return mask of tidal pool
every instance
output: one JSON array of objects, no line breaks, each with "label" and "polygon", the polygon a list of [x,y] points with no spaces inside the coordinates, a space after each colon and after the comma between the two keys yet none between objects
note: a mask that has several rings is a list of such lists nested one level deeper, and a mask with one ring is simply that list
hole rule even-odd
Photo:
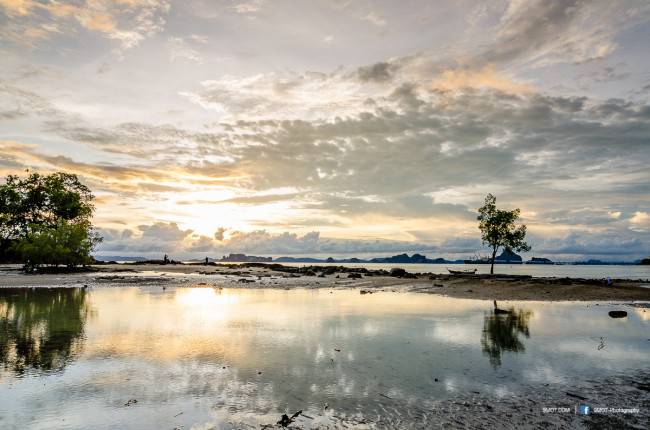
[{"label": "tidal pool", "polygon": [[[502,302],[498,306],[512,312],[507,315],[494,315],[492,301],[454,299],[428,294],[384,292],[360,295],[358,290],[264,290],[149,287],[145,288],[47,289],[0,289],[0,429],[204,429],[255,428],[276,423],[282,414],[303,411],[290,428],[394,428],[454,426],[516,426],[522,423],[552,424],[579,427],[605,419],[607,423],[642,424],[647,421],[650,344],[650,310],[607,303]],[[593,407],[636,408],[640,411],[605,417],[575,415],[579,403]],[[611,319],[606,312],[612,309],[627,309],[628,318]],[[570,413],[548,412],[554,407],[570,408]]]}]

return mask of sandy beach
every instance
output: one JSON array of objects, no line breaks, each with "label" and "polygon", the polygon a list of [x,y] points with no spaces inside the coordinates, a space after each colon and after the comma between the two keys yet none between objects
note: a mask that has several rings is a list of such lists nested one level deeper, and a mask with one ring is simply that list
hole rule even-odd
[{"label": "sandy beach", "polygon": [[92,266],[87,272],[64,274],[50,274],[28,275],[21,272],[19,266],[0,266],[0,287],[47,287],[150,286],[189,287],[204,286],[228,288],[253,288],[358,289],[362,295],[385,291],[413,292],[444,295],[449,297],[493,300],[576,301],[650,301],[650,289],[643,280],[625,280],[613,279],[611,285],[596,279],[555,278],[503,275],[453,275],[404,273],[399,276],[392,276],[387,272],[336,266],[323,266],[301,267],[248,263],[227,265],[209,265],[169,264],[165,265],[145,264],[112,264]]}]

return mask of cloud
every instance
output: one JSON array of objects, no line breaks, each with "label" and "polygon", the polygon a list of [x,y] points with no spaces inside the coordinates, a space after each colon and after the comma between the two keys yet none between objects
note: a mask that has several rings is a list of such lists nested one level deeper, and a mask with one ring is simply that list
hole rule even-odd
[{"label": "cloud", "polygon": [[[203,58],[199,51],[191,47],[188,41],[181,37],[170,37],[168,40],[168,44],[170,51],[170,57],[172,62],[180,59],[184,59],[195,63],[199,65],[203,63]],[[205,43],[200,39],[190,38],[189,42],[201,41],[200,43]]]},{"label": "cloud", "polygon": [[390,80],[393,78],[393,74],[397,66],[396,64],[387,62],[380,62],[367,66],[363,66],[358,69],[358,73],[359,79],[363,82],[385,82]]},{"label": "cloud", "polygon": [[59,119],[64,113],[57,109],[45,98],[32,91],[21,88],[6,81],[0,80],[0,118],[7,120],[13,120],[25,117],[38,115],[52,119]]},{"label": "cloud", "polygon": [[361,19],[370,23],[378,27],[382,27],[386,25],[387,23],[385,19],[374,11],[371,11],[366,15],[361,18]]},{"label": "cloud", "polygon": [[[312,72],[296,73],[292,72],[259,74],[245,77],[227,76],[202,82],[203,91],[194,92],[185,91],[180,94],[203,108],[219,114],[224,119],[255,118],[268,117],[270,111],[275,118],[289,117],[293,118],[316,117],[334,114],[341,115],[358,111],[358,107],[367,99],[369,94],[358,80],[350,78],[350,72],[341,70],[331,73]],[[368,83],[373,76],[366,74],[368,78]]]},{"label": "cloud", "polygon": [[[395,250],[411,241],[422,246],[443,246],[470,253],[476,229],[472,214],[486,192],[496,192],[502,202],[523,208],[531,232],[544,247],[586,252],[589,245],[597,251],[642,252],[650,204],[647,176],[650,109],[646,102],[592,95],[575,97],[542,92],[540,69],[562,74],[574,62],[576,77],[588,66],[600,72],[589,75],[588,80],[622,83],[634,76],[631,61],[629,77],[618,65],[603,69],[596,60],[611,54],[625,29],[646,18],[644,6],[633,15],[627,7],[581,2],[510,2],[499,17],[491,16],[500,7],[490,6],[472,19],[486,35],[469,46],[462,44],[435,54],[429,51],[378,60],[375,53],[354,57],[355,65],[337,67],[326,57],[320,70],[276,67],[262,51],[249,52],[244,40],[232,48],[238,61],[223,65],[230,75],[180,64],[211,59],[207,39],[174,27],[174,36],[161,35],[157,41],[166,66],[192,70],[181,90],[148,68],[141,74],[155,83],[137,86],[161,93],[165,103],[146,105],[146,116],[132,106],[132,95],[122,98],[112,111],[119,120],[87,118],[84,109],[69,110],[78,89],[54,89],[56,79],[0,82],[0,119],[6,139],[0,148],[0,171],[10,174],[26,166],[44,171],[63,170],[80,174],[107,201],[101,220],[115,219],[116,207],[127,215],[134,239],[146,236],[137,226],[155,221],[175,221],[179,235],[180,249],[225,250],[220,243],[240,231],[238,242],[282,249],[373,249],[366,241],[330,244],[328,236],[398,238]],[[7,29],[44,29],[37,38],[58,37],[60,31],[89,31],[120,40],[122,49],[162,31],[166,13],[160,2],[124,1],[110,4],[99,1],[90,9],[107,19],[81,23],[72,11],[29,4],[22,16],[14,7]],[[100,78],[109,92],[121,86],[113,78],[133,71],[117,64]],[[206,212],[224,214],[223,229],[213,236]],[[158,113],[172,109],[187,111],[192,121]],[[312,33],[297,26],[322,47],[323,27]],[[311,228],[323,231],[316,242],[302,239]],[[32,26],[45,16],[55,27]],[[280,229],[294,229],[295,236],[277,236]],[[335,38],[343,46],[347,36],[343,30]],[[357,60],[370,57],[370,63],[359,66]],[[87,67],[97,70],[102,58]],[[359,13],[350,12],[357,27]],[[264,9],[273,23],[273,9]],[[132,250],[142,244],[127,241]],[[556,238],[548,244],[538,238]],[[243,19],[227,12],[228,19]],[[150,59],[144,49],[142,62]],[[590,240],[602,235],[607,241]]]},{"label": "cloud", "polygon": [[597,1],[572,0],[559,2],[550,2],[542,0],[526,1],[510,0],[495,29],[496,35],[493,42],[481,53],[473,59],[483,64],[497,64],[515,61],[529,63],[535,66],[543,66],[561,62],[581,63],[604,58],[613,52],[617,47],[614,37],[620,31],[648,19],[649,5],[622,6],[605,0]]},{"label": "cloud", "polygon": [[34,5],[31,0],[0,0],[0,5],[5,9],[6,13],[10,16],[24,16],[29,14],[31,9]]},{"label": "cloud", "polygon": [[214,234],[214,238],[215,240],[220,242],[224,240],[225,234],[225,233],[227,230],[227,229],[223,227],[219,227]]},{"label": "cloud", "polygon": [[579,232],[573,232],[563,237],[548,238],[541,240],[537,240],[534,244],[534,250],[535,254],[558,255],[587,258],[605,258],[621,260],[628,260],[634,258],[639,258],[650,253],[650,248],[647,240],[650,236],[640,237],[622,237],[614,231],[607,234],[600,234],[597,236],[590,235]]},{"label": "cloud", "polygon": [[[119,41],[120,45],[118,52],[132,48],[146,38],[162,31],[165,23],[164,15],[169,12],[170,4],[165,0],[86,0],[80,3],[42,2],[30,0],[1,0],[0,5],[9,17],[11,30],[0,33],[0,36],[15,43],[31,43],[35,39],[47,39],[53,34],[60,33],[69,28],[70,21],[76,21],[83,29],[104,34],[107,38]],[[22,41],[21,35],[27,39]]]},{"label": "cloud", "polygon": [[273,234],[265,230],[257,230],[248,232],[236,231],[228,231],[226,237],[224,228],[218,229],[213,238],[197,234],[193,234],[191,230],[181,230],[176,223],[164,223],[158,222],[154,224],[139,226],[141,234],[137,234],[130,230],[101,230],[100,233],[106,237],[98,250],[99,255],[114,252],[153,255],[167,253],[177,258],[197,257],[197,253],[208,253],[214,255],[230,253],[254,253],[266,255],[295,255],[316,254],[337,255],[366,253],[373,254],[385,252],[418,251],[435,250],[435,246],[402,241],[376,240],[356,240],[324,238],[316,231],[306,233],[302,235],[286,232]]},{"label": "cloud", "polygon": [[239,119],[280,118],[319,119],[358,114],[372,106],[395,107],[395,102],[412,107],[419,105],[421,101],[435,98],[430,91],[446,91],[455,92],[470,89],[487,89],[516,94],[535,92],[534,84],[516,78],[490,64],[476,68],[443,66],[433,61],[429,55],[419,54],[360,66],[356,68],[339,68],[330,72],[294,72],[290,71],[266,73],[247,76],[226,76],[201,82],[202,90],[179,92],[187,99],[205,109],[216,113],[222,121],[233,121]]},{"label": "cloud", "polygon": [[192,230],[181,230],[176,223],[169,223],[157,222],[150,225],[141,225],[137,227],[142,233],[141,238],[144,240],[155,240],[163,242],[176,242],[181,241],[188,237],[192,232]]},{"label": "cloud", "polygon": [[230,7],[231,10],[238,14],[245,15],[253,15],[259,12],[263,9],[266,0],[248,0],[246,1],[237,1],[232,5]]},{"label": "cloud", "polygon": [[501,73],[497,72],[493,65],[487,65],[482,68],[477,70],[459,69],[448,69],[441,72],[432,82],[432,88],[449,91],[453,91],[471,88],[481,89],[482,88],[487,88],[509,93],[524,93],[533,91],[533,86],[530,84],[518,82],[513,78]]},{"label": "cloud", "polygon": [[[36,145],[10,141],[0,141],[2,145],[0,149],[0,156],[12,161],[12,166],[20,165],[22,169],[26,168],[43,172],[62,171],[77,174],[97,191],[116,193],[125,196],[137,197],[149,193],[172,193],[187,190],[191,185],[184,185],[178,181],[178,177],[183,177],[187,172],[182,169],[178,170],[174,165],[153,167],[141,164],[120,165],[109,163],[89,163],[79,162],[65,156],[52,156],[41,153]],[[10,174],[10,171],[3,172],[2,173]]]},{"label": "cloud", "polygon": [[[203,255],[218,256],[230,253],[243,253],[279,256],[283,255],[356,256],[386,256],[405,252],[410,253],[419,252],[432,256],[443,256],[454,259],[463,259],[486,252],[478,237],[459,237],[444,239],[425,237],[411,241],[348,239],[326,238],[316,231],[300,234],[287,232],[271,233],[265,230],[257,230],[246,232],[219,228],[212,237],[197,234],[189,230],[183,230],[175,223],[157,223],[139,226],[137,230],[100,229],[105,239],[98,250],[98,254],[103,255],[119,252],[128,255],[140,255],[149,256],[167,253],[176,258],[197,258]],[[540,237],[533,235],[528,239],[533,245],[532,255],[545,255],[560,261],[593,258],[606,258],[622,260],[630,260],[650,253],[647,240],[650,236],[638,237],[620,237],[613,232],[595,237],[576,231],[564,236]]]},{"label": "cloud", "polygon": [[635,231],[642,232],[650,232],[650,213],[641,211],[636,211],[633,216],[628,220],[631,225],[631,229]]},{"label": "cloud", "polygon": [[[239,196],[211,199],[213,203],[262,204],[283,196],[269,197],[262,192],[283,187],[298,190],[284,199],[304,207],[346,214],[376,213],[388,216],[439,216],[443,201],[429,198],[480,184],[490,185],[481,193],[497,189],[537,205],[516,190],[521,189],[550,200],[562,199],[562,208],[570,211],[588,205],[592,207],[601,200],[620,202],[628,195],[637,196],[637,210],[649,211],[643,194],[648,158],[645,150],[650,127],[650,111],[646,105],[619,100],[598,101],[580,97],[556,97],[534,93],[513,94],[489,88],[461,88],[451,91],[426,90],[417,84],[386,83],[387,96],[374,98],[374,104],[355,105],[348,116],[320,119],[257,119],[218,123],[214,130],[196,131],[173,126],[126,123],[113,127],[94,127],[64,115],[36,95],[12,87],[4,100],[16,104],[4,110],[7,116],[57,116],[57,120],[46,123],[48,133],[106,152],[139,159],[117,167],[106,163],[77,163],[72,158],[44,156],[29,148],[12,154],[30,165],[73,170],[126,193],[129,187],[154,189],[155,184],[171,189],[230,185],[239,188]],[[567,225],[570,218],[579,219],[578,212],[569,212],[561,218],[549,214],[548,222]],[[289,85],[273,91],[291,92],[293,87]],[[612,221],[604,213],[601,224]],[[472,197],[476,203],[481,197],[479,192]]]}]

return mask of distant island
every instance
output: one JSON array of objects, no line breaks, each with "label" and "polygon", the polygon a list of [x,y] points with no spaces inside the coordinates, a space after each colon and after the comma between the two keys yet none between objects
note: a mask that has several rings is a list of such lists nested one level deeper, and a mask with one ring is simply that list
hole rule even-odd
[{"label": "distant island", "polygon": [[546,265],[551,264],[549,265],[555,264],[554,262],[547,258],[542,258],[534,257],[532,258],[524,264],[539,264]]},{"label": "distant island", "polygon": [[[194,259],[187,261],[191,263],[202,263],[206,261],[210,263],[312,263],[339,264],[366,264],[370,263],[397,264],[490,264],[490,259],[486,257],[481,258],[449,260],[444,258],[429,258],[424,255],[417,253],[410,255],[404,253],[388,257],[362,258],[332,258],[295,257],[285,256],[275,258],[268,256],[257,256],[240,253],[231,253],[220,258]],[[520,255],[505,249],[495,260],[495,264],[516,264],[549,265],[565,264],[572,265],[650,265],[650,258],[630,262],[620,261],[605,261],[594,259],[584,261],[564,262],[555,262],[550,259],[542,257],[533,257],[525,262]],[[94,256],[95,260],[99,262],[131,262],[140,263],[153,260],[140,256]]]},{"label": "distant island", "polygon": [[447,260],[443,258],[438,258],[432,259],[428,258],[424,255],[416,253],[410,256],[405,253],[403,254],[396,255],[389,257],[382,257],[366,259],[353,258],[341,259],[337,259],[330,257],[326,259],[307,258],[297,257],[280,257],[274,260],[274,262],[283,263],[329,263],[333,264],[338,263],[376,263],[399,264],[456,264],[463,263],[463,260]]},{"label": "distant island", "polygon": [[[523,264],[523,260],[521,256],[515,253],[509,249],[504,249],[500,255],[496,257],[494,263],[497,264]],[[483,257],[481,258],[470,259],[462,260],[466,264],[492,264],[491,259],[487,257]]]},{"label": "distant island", "polygon": [[253,256],[249,256],[245,254],[234,254],[232,253],[227,256],[223,256],[220,260],[213,260],[219,262],[271,262],[273,261],[272,257]]},{"label": "distant island", "polygon": [[405,253],[403,254],[396,255],[389,257],[383,257],[367,259],[352,258],[344,259],[335,259],[331,257],[324,259],[293,257],[280,257],[274,260],[274,262],[283,263],[297,263],[295,262],[306,263],[378,263],[401,264],[453,264],[462,263],[462,260],[456,260],[452,261],[441,258],[429,259],[424,255],[416,253],[411,256]]},{"label": "distant island", "polygon": [[633,262],[617,261],[604,261],[596,259],[591,259],[584,261],[576,261],[569,264],[576,265],[635,265],[644,264],[643,262],[638,260]]}]

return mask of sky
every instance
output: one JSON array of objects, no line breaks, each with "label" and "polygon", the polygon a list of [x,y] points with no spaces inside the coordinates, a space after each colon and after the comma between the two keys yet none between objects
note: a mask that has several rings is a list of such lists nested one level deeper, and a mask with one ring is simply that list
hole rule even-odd
[{"label": "sky", "polygon": [[533,255],[560,260],[581,259],[632,260],[650,255],[650,8],[648,1],[570,0],[427,1],[277,0],[0,0],[0,175],[61,171],[76,173],[97,196],[94,223],[104,238],[98,255],[152,255],[165,252],[176,258],[216,256],[231,252],[265,255],[373,256],[415,251],[459,259],[483,252],[475,214],[488,192],[496,195],[498,206],[521,209]]}]

